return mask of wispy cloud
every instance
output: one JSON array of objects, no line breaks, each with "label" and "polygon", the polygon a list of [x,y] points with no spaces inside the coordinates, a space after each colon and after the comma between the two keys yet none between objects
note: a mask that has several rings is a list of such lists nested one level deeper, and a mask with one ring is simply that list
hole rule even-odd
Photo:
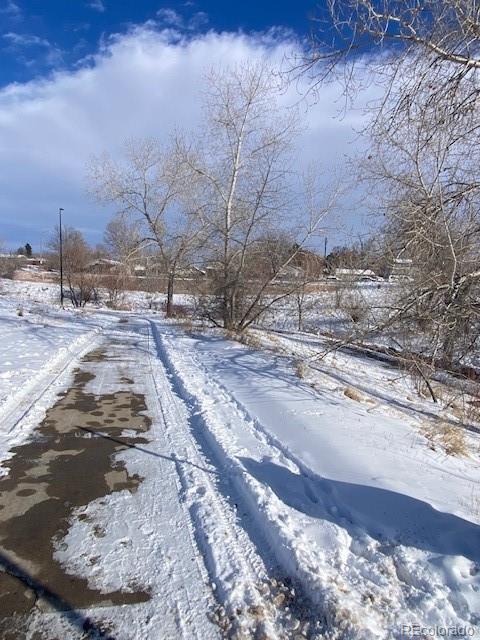
[{"label": "wispy cloud", "polygon": [[183,28],[184,23],[184,19],[179,13],[174,10],[170,8],[163,8],[157,11],[157,16],[164,25],[179,28]]},{"label": "wispy cloud", "polygon": [[75,32],[84,32],[89,30],[91,26],[92,25],[88,22],[79,22],[81,23],[76,23],[71,26],[72,31]]},{"label": "wispy cloud", "polygon": [[32,34],[21,34],[13,32],[7,32],[9,33],[3,34],[2,38],[17,47],[24,47],[37,46],[50,47],[51,45],[49,41]]},{"label": "wispy cloud", "polygon": [[[33,66],[42,63],[49,67],[53,67],[59,65],[63,60],[63,54],[62,50],[52,44],[49,40],[33,34],[29,34],[9,32],[1,36],[3,40],[7,42],[6,49],[19,54],[19,61],[23,62],[26,66]],[[28,52],[33,49],[42,49],[42,56],[36,55],[32,58],[33,51],[28,58]]]},{"label": "wispy cloud", "polygon": [[183,31],[196,31],[207,25],[209,21],[208,15],[204,12],[200,11],[186,18],[178,12],[171,8],[163,8],[157,11],[157,17],[162,27],[168,27]]},{"label": "wispy cloud", "polygon": [[104,0],[91,0],[86,4],[92,9],[98,12],[102,13],[106,11],[106,7],[103,1]]},{"label": "wispy cloud", "polygon": [[199,11],[194,14],[189,20],[187,25],[188,29],[196,31],[201,28],[206,26],[209,22],[208,16],[205,12]]},{"label": "wispy cloud", "polygon": [[12,0],[8,0],[1,5],[0,6],[0,14],[5,15],[11,18],[18,19],[22,17],[22,11],[19,5]]}]

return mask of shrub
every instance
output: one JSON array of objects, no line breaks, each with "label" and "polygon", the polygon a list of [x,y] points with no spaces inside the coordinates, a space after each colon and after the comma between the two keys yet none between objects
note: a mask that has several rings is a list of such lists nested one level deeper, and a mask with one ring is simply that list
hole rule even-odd
[{"label": "shrub", "polygon": [[431,422],[424,426],[423,432],[430,444],[430,448],[434,450],[440,447],[444,450],[447,455],[460,456],[468,456],[468,451],[465,436],[465,431],[461,425],[455,425],[443,422],[438,421]]}]

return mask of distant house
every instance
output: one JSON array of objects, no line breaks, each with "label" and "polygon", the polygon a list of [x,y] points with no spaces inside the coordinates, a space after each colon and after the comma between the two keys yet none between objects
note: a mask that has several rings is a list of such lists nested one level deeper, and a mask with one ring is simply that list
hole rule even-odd
[{"label": "distant house", "polygon": [[276,284],[286,284],[295,282],[304,281],[307,277],[303,269],[299,266],[286,265],[279,270],[272,282]]},{"label": "distant house", "polygon": [[132,270],[134,275],[137,276],[145,276],[147,270],[145,265],[139,264],[135,264]]},{"label": "distant house", "polygon": [[336,268],[334,275],[336,280],[347,282],[360,282],[377,281],[380,279],[372,270],[368,269],[339,268]]},{"label": "distant house", "polygon": [[104,258],[99,258],[92,261],[87,264],[87,270],[92,273],[103,274],[113,273],[118,270],[121,265],[120,261]]},{"label": "distant house", "polygon": [[42,257],[34,257],[36,258],[30,257],[32,258],[27,258],[27,261],[29,265],[37,266],[41,266],[45,264],[46,260]]},{"label": "distant house", "polygon": [[411,281],[412,279],[413,260],[408,258],[395,258],[393,263],[389,277],[389,281],[392,282]]},{"label": "distant house", "polygon": [[196,280],[200,278],[204,278],[206,275],[206,271],[195,266],[196,265],[191,265],[177,270],[177,278],[187,280]]}]

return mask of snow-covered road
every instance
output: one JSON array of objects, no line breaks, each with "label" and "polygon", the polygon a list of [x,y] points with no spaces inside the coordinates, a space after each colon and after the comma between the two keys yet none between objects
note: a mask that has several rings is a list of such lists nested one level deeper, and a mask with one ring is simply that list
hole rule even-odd
[{"label": "snow-covered road", "polygon": [[72,381],[49,410],[32,439],[17,447],[6,464],[10,474],[0,482],[6,512],[2,509],[0,532],[3,565],[9,576],[16,576],[23,590],[22,598],[7,598],[12,589],[19,586],[2,583],[4,597],[0,607],[3,629],[16,630],[18,639],[34,632],[41,637],[83,638],[87,627],[102,637],[129,638],[218,638],[218,628],[208,619],[214,603],[211,587],[194,540],[187,505],[181,498],[173,453],[166,438],[167,428],[159,406],[149,351],[149,333],[143,322],[129,321],[106,331],[100,344],[81,359]]},{"label": "snow-covered road", "polygon": [[6,473],[0,481],[1,502],[0,517],[1,574],[0,629],[12,631],[17,638],[42,637],[84,638],[86,628],[90,636],[123,640],[235,637],[256,637],[287,638],[303,624],[313,628],[315,624],[288,582],[271,572],[270,557],[263,557],[239,522],[238,505],[234,503],[234,487],[223,464],[218,467],[196,438],[197,418],[194,411],[178,396],[166,370],[161,338],[154,324],[132,316],[104,331],[96,346],[80,358],[76,368],[63,374],[63,392],[55,399],[31,437],[12,449],[4,465]]}]

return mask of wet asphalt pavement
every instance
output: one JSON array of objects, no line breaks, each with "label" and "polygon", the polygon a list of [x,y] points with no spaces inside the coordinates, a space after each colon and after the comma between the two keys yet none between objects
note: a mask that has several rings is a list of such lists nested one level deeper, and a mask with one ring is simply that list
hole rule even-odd
[{"label": "wet asphalt pavement", "polygon": [[[100,592],[89,586],[87,579],[70,574],[55,558],[55,547],[67,533],[76,509],[114,492],[124,490],[134,493],[142,481],[141,477],[129,474],[122,462],[115,460],[115,455],[124,449],[149,441],[144,437],[150,426],[143,395],[127,390],[97,395],[87,391],[87,386],[96,376],[95,364],[109,359],[108,348],[98,348],[84,357],[75,373],[72,386],[60,396],[27,442],[13,449],[14,456],[4,464],[9,474],[0,479],[0,638],[7,640],[18,640],[28,637],[45,637],[28,631],[32,612],[70,611],[76,625],[84,628],[86,636],[90,637],[90,620],[82,617],[81,610],[96,607],[132,604],[147,601],[150,596],[147,590]],[[96,628],[96,637],[109,638],[108,629]],[[134,382],[127,377],[123,377],[123,389]],[[128,437],[121,433],[128,427]]]}]

